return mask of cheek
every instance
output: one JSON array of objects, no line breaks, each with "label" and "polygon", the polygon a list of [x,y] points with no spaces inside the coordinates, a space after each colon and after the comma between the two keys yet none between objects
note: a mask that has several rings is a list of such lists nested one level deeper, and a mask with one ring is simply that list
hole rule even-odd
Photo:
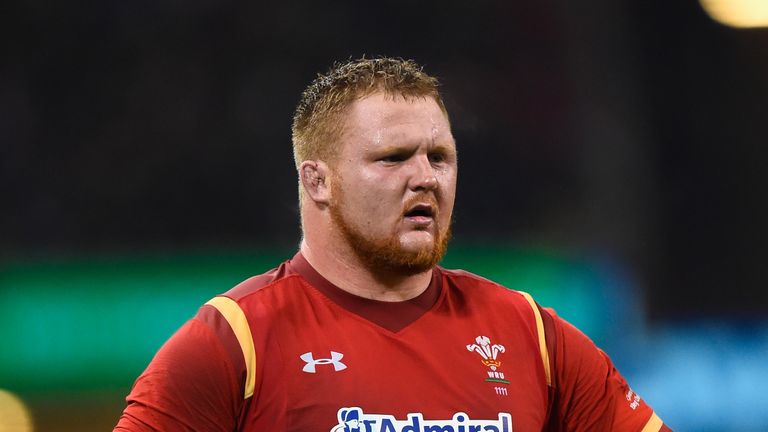
[{"label": "cheek", "polygon": [[456,190],[455,175],[449,183],[445,183],[440,196],[441,204],[443,212],[440,218],[443,222],[450,220],[454,205],[455,199]]},{"label": "cheek", "polygon": [[452,204],[455,197],[456,189],[456,183],[457,177],[455,171],[451,171],[450,173],[446,173],[442,176],[438,178],[441,186],[441,193],[444,199]]},{"label": "cheek", "polygon": [[389,209],[395,204],[399,212],[400,209],[402,194],[400,193],[396,183],[390,178],[376,176],[372,176],[364,179],[361,183],[362,193],[364,204],[367,208],[382,210]]},{"label": "cheek", "polygon": [[353,197],[351,196],[347,197],[346,208],[346,212],[354,217],[361,223],[372,228],[382,225],[395,213],[400,214],[400,202],[394,202],[386,191],[365,185],[361,185],[362,190]]}]

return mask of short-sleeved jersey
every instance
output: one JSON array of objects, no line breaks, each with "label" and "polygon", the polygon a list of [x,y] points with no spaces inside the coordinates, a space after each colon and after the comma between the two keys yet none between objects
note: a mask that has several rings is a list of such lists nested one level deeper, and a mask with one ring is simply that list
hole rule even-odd
[{"label": "short-sleeved jersey", "polygon": [[115,431],[174,430],[217,431],[451,432],[602,431],[652,431],[669,430],[649,406],[629,388],[607,357],[586,336],[548,310],[542,310],[529,296],[466,272],[435,268],[428,288],[419,296],[406,302],[382,302],[357,297],[330,284],[299,253],[293,259],[265,274],[254,277],[206,303],[162,348],[135,383]]}]

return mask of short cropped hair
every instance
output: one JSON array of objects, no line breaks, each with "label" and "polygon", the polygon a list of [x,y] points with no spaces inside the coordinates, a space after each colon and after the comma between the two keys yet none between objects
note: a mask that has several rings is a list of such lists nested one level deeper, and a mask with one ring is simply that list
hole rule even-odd
[{"label": "short cropped hair", "polygon": [[447,112],[438,90],[439,84],[438,80],[424,72],[422,67],[413,61],[399,58],[380,57],[371,59],[363,58],[334,64],[326,74],[321,74],[304,90],[294,115],[292,129],[292,138],[295,162],[297,170],[303,161],[319,159],[332,163],[338,155],[339,149],[337,143],[343,126],[340,115],[354,101],[381,91],[393,96],[401,96],[407,99],[423,97],[432,97],[447,116]]}]

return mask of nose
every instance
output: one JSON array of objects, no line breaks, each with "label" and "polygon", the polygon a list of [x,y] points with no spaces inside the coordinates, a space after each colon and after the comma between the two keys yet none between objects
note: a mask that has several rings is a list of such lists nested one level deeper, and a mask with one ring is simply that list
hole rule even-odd
[{"label": "nose", "polygon": [[438,182],[434,168],[426,155],[415,158],[415,172],[412,177],[411,182],[411,188],[414,190],[433,190],[437,188]]}]

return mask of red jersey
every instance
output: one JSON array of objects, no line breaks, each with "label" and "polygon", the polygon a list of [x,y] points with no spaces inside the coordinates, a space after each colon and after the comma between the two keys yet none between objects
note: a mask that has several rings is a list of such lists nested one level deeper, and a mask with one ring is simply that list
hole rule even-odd
[{"label": "red jersey", "polygon": [[214,431],[430,432],[618,431],[654,432],[668,429],[650,407],[628,387],[607,356],[584,335],[548,310],[542,310],[529,296],[466,272],[435,268],[429,287],[419,296],[406,302],[382,302],[357,297],[332,285],[312,268],[300,253],[291,260],[265,274],[251,278],[206,304],[160,350],[127,396],[128,405],[114,431],[177,430]]}]

